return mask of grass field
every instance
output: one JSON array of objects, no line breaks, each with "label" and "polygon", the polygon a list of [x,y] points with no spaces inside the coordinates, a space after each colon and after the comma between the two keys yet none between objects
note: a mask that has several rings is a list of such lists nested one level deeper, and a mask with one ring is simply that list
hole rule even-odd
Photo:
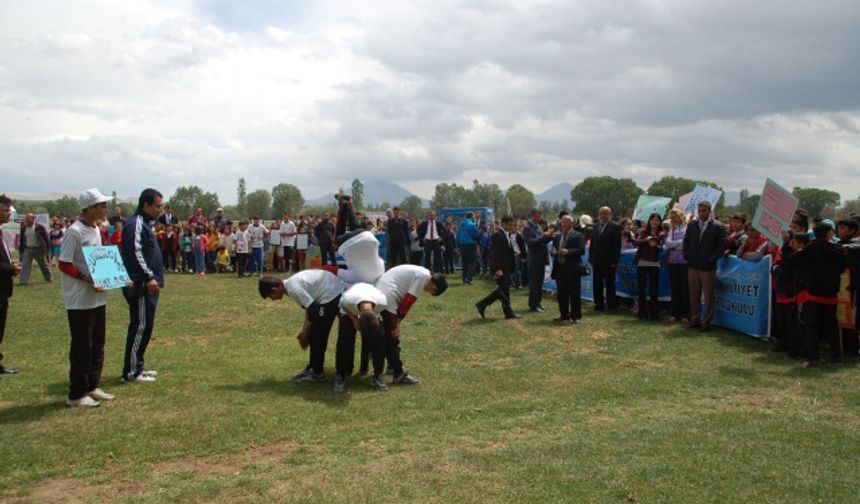
[{"label": "grass field", "polygon": [[[582,326],[557,326],[553,301],[546,299],[547,313],[505,322],[497,304],[488,310],[489,321],[479,320],[472,304],[492,288],[483,280],[468,288],[455,280],[445,296],[420,298],[403,327],[403,361],[424,383],[414,387],[392,386],[388,393],[373,392],[365,379],[352,379],[347,394],[334,395],[330,384],[298,386],[289,379],[308,359],[295,342],[302,314],[291,301],[264,301],[257,295],[255,278],[169,276],[161,297],[154,338],[147,354],[147,365],[160,371],[156,384],[123,385],[119,381],[127,308],[119,293],[110,293],[107,356],[103,387],[118,399],[91,410],[66,408],[68,330],[58,285],[43,284],[36,275],[31,286],[15,289],[4,348],[7,364],[18,367],[22,374],[0,378],[0,500],[83,502],[347,502],[858,502],[857,479],[860,468],[860,371],[853,360],[843,367],[806,370],[749,337],[718,329],[706,337],[667,323],[641,325],[630,314],[595,315],[587,303]],[[325,367],[333,375],[335,334],[333,330]],[[515,291],[514,308],[524,311],[526,292]]]}]

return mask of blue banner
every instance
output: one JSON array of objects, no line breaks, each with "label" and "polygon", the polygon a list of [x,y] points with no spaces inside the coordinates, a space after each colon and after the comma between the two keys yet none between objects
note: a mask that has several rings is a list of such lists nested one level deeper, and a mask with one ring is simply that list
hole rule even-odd
[{"label": "blue banner", "polygon": [[771,303],[771,259],[768,255],[760,261],[741,260],[734,256],[728,256],[718,262],[717,283],[714,302],[715,306],[713,324],[738,331],[756,337],[770,337]]},{"label": "blue banner", "polygon": [[[733,255],[718,261],[716,296],[713,324],[756,337],[770,337],[771,304],[771,260],[770,255],[758,262],[742,260]],[[635,249],[622,252],[616,272],[616,290],[619,297],[638,298],[638,291],[636,277],[636,266],[633,262]],[[671,300],[670,286],[668,276],[668,268],[661,267],[659,282],[659,300],[666,302]],[[582,299],[593,301],[593,288],[592,275],[582,277]],[[555,281],[549,278],[549,272],[551,267],[547,267],[544,285],[545,290],[556,291]],[[583,257],[583,264],[588,262],[588,251]]]}]

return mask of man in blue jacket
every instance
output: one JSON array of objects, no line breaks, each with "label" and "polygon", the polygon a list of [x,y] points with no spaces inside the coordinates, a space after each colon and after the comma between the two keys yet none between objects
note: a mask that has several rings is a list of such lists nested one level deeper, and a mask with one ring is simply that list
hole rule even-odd
[{"label": "man in blue jacket", "polygon": [[155,382],[156,371],[144,369],[144,355],[152,333],[160,288],[164,285],[162,256],[153,228],[162,208],[162,194],[155,189],[147,188],[141,193],[136,213],[126,221],[123,228],[121,247],[121,253],[124,265],[133,283],[132,287],[123,287],[123,294],[129,305],[129,322],[125,353],[123,364],[122,379],[127,382]]},{"label": "man in blue jacket", "polygon": [[457,234],[457,243],[460,249],[462,268],[462,279],[465,284],[471,285],[477,259],[477,247],[480,236],[480,232],[474,221],[474,213],[468,212],[465,217],[460,221]]}]

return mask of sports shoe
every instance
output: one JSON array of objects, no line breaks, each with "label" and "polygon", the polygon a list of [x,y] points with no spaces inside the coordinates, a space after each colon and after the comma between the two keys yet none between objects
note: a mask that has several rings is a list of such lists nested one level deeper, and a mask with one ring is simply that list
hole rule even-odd
[{"label": "sports shoe", "polygon": [[67,399],[66,404],[70,407],[97,407],[101,404],[90,396],[86,395],[78,399]]},{"label": "sports shoe", "polygon": [[142,374],[130,379],[124,377],[122,381],[129,383],[135,382],[138,383],[151,383],[156,381],[156,377],[148,376]]},{"label": "sports shoe", "polygon": [[154,370],[152,370],[144,369],[141,373],[141,375],[153,377],[155,377],[158,375],[158,371]]},{"label": "sports shoe", "polygon": [[297,383],[304,384],[317,383],[325,381],[325,373],[316,373],[311,371],[307,374],[295,380]]},{"label": "sports shoe", "polygon": [[415,385],[420,384],[420,380],[417,379],[410,375],[408,370],[404,369],[401,373],[395,374],[393,382],[395,383],[407,385]]},{"label": "sports shoe", "polygon": [[107,401],[114,400],[115,396],[111,394],[105,392],[100,388],[96,388],[89,392],[88,395],[91,398],[98,401]]},{"label": "sports shoe", "polygon": [[298,380],[306,375],[311,374],[312,370],[309,364],[301,371],[297,374],[293,376],[293,380]]},{"label": "sports shoe", "polygon": [[388,387],[381,376],[378,375],[373,377],[370,383],[371,387],[379,391],[385,392],[388,391]]},{"label": "sports shoe", "polygon": [[336,393],[344,393],[346,385],[346,380],[340,375],[336,375],[334,383],[333,390]]}]

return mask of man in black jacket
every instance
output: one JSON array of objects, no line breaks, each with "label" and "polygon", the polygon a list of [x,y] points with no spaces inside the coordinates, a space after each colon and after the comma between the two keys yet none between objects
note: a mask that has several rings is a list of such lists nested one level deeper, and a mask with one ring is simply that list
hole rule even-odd
[{"label": "man in black jacket", "polygon": [[[1,230],[0,232],[0,343],[1,345],[4,337],[9,303],[9,299],[12,295],[13,291],[13,277],[18,275],[21,272],[22,266],[19,262],[12,262],[11,255]],[[12,200],[4,194],[0,196],[0,226],[7,223],[11,219],[12,209]],[[17,369],[6,367],[2,364],[3,355],[0,351],[0,374],[7,373],[12,374],[17,373]]]},{"label": "man in black jacket", "polygon": [[408,263],[408,253],[410,229],[408,220],[403,217],[402,212],[399,208],[395,207],[392,212],[392,217],[388,219],[386,226],[386,235],[387,257],[386,265],[387,269],[400,265]]},{"label": "man in black jacket", "polygon": [[428,214],[428,218],[419,225],[417,231],[420,243],[424,250],[424,255],[423,266],[429,270],[436,272],[442,272],[443,268],[442,259],[442,239],[444,235],[444,229],[441,222],[436,221],[436,213],[431,210]]},{"label": "man in black jacket", "polygon": [[846,253],[842,246],[832,243],[833,229],[829,224],[818,224],[813,231],[815,238],[812,242],[794,255],[793,261],[797,268],[805,273],[806,283],[806,291],[801,302],[805,301],[802,309],[806,328],[805,351],[806,367],[818,367],[820,358],[819,345],[819,333],[824,334],[829,341],[832,363],[840,363],[842,359],[842,344],[839,331],[836,310],[841,275],[846,267]]},{"label": "man in black jacket", "polygon": [[[592,265],[593,279],[593,293],[595,310],[602,311],[607,307],[611,311],[617,310],[618,304],[615,285],[616,281],[616,270],[621,251],[621,227],[611,220],[612,210],[608,207],[599,208],[598,221],[594,227],[593,235],[589,247],[589,261]],[[604,305],[604,287],[606,292],[606,305]]]},{"label": "man in black jacket", "polygon": [[321,220],[315,228],[315,232],[321,252],[321,263],[324,265],[328,263],[333,266],[337,266],[336,254],[334,245],[335,227],[331,220],[331,215],[329,211],[323,212]]},{"label": "man in black jacket", "polygon": [[563,322],[571,321],[575,324],[580,323],[582,318],[581,305],[581,278],[580,273],[581,259],[585,250],[583,235],[573,229],[573,218],[569,215],[565,215],[560,219],[561,231],[554,237],[550,254],[554,257],[552,276],[556,281],[557,291],[557,298],[560,314],[556,321]]},{"label": "man in black jacket", "polygon": [[127,382],[154,382],[157,372],[144,368],[144,355],[151,337],[160,290],[164,286],[163,267],[163,260],[153,229],[154,224],[162,209],[162,194],[154,189],[148,188],[141,192],[136,213],[124,223],[120,250],[123,262],[134,286],[123,288],[123,294],[129,306],[129,322],[123,366],[122,379]]},{"label": "man in black jacket", "polygon": [[[707,201],[701,201],[697,207],[698,219],[691,222],[687,227],[683,243],[683,254],[688,264],[688,279],[690,291],[690,304],[691,314],[689,328],[700,328],[702,332],[710,331],[714,308],[714,294],[716,286],[716,277],[717,261],[721,258],[726,247],[726,233],[724,225],[711,217],[711,204]],[[705,307],[702,314],[701,306],[703,294]]]},{"label": "man in black jacket", "polygon": [[497,287],[493,292],[475,304],[480,316],[485,319],[485,309],[497,300],[501,301],[504,314],[506,319],[520,318],[512,310],[510,302],[510,294],[511,276],[515,267],[514,251],[510,241],[514,226],[514,221],[512,217],[506,216],[501,219],[501,227],[494,232],[491,239],[491,266],[494,272]]},{"label": "man in black jacket", "polygon": [[552,240],[552,231],[542,229],[540,225],[542,214],[540,209],[531,209],[530,218],[523,230],[523,236],[527,249],[527,261],[529,297],[529,311],[539,313],[545,311],[541,305],[545,269],[548,259],[547,243]]}]

